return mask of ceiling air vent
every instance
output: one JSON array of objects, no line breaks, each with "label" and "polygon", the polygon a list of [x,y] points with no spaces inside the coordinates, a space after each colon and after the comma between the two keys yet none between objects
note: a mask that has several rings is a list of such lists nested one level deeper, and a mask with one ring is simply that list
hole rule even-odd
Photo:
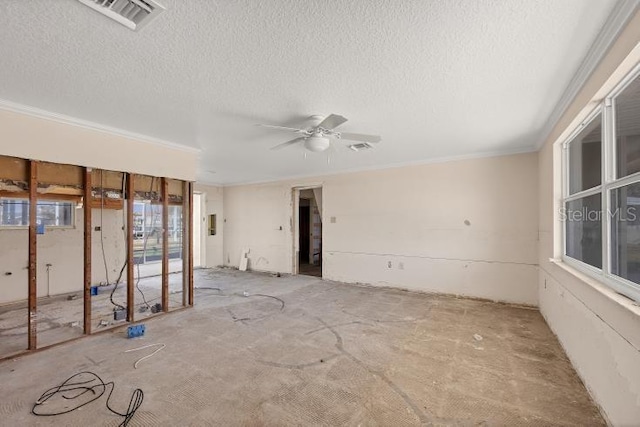
[{"label": "ceiling air vent", "polygon": [[154,1],[150,0],[77,0],[82,3],[125,26],[132,30],[137,31],[146,25],[160,14],[165,8]]},{"label": "ceiling air vent", "polygon": [[357,152],[358,151],[365,150],[373,148],[372,144],[371,144],[367,142],[362,142],[364,143],[360,143],[349,145],[348,148],[352,150]]}]

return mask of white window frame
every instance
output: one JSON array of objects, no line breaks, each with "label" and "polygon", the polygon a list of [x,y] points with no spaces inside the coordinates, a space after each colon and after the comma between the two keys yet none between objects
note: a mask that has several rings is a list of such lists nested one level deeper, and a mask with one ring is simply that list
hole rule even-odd
[{"label": "white window frame", "polygon": [[[567,255],[567,243],[566,234],[567,230],[566,217],[562,222],[562,259],[565,263],[610,287],[617,292],[640,303],[640,285],[611,273],[612,238],[611,231],[611,191],[635,183],[640,183],[640,172],[616,179],[616,155],[615,100],[636,78],[640,77],[640,63],[632,70],[562,143],[562,208],[565,209],[568,202],[595,194],[600,194],[602,199],[601,205],[602,233],[602,270]],[[601,182],[598,186],[569,195],[569,181],[570,177],[569,158],[569,147],[582,130],[600,115],[602,117],[601,172]]]},{"label": "white window frame", "polygon": [[[74,201],[59,199],[40,199],[36,202],[54,202],[67,203],[71,204],[71,225],[45,225],[45,229],[76,229],[76,211],[77,205]],[[29,225],[8,225],[0,224],[0,230],[7,230],[14,229],[18,230],[23,229],[28,229]],[[2,199],[7,199],[27,202],[28,207],[29,199],[23,197],[19,197],[3,196]]]}]

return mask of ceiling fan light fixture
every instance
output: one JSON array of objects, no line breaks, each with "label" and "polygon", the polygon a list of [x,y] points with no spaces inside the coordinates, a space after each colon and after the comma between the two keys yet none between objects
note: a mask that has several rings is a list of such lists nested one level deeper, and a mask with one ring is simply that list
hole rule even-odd
[{"label": "ceiling fan light fixture", "polygon": [[309,150],[313,152],[320,152],[324,151],[329,148],[330,144],[330,140],[328,138],[317,136],[311,136],[305,140],[305,147]]},{"label": "ceiling fan light fixture", "polygon": [[336,114],[332,114],[324,118],[317,116],[312,116],[308,119],[313,122],[320,121],[320,123],[308,128],[300,128],[266,124],[257,124],[257,126],[283,131],[297,133],[298,137],[272,147],[271,150],[276,150],[296,144],[303,144],[308,151],[315,152],[322,152],[331,147],[331,140],[362,141],[348,147],[355,151],[372,148],[371,143],[377,143],[381,141],[380,135],[371,135],[358,133],[342,132],[335,131],[335,128],[341,125],[347,121],[345,117]]}]

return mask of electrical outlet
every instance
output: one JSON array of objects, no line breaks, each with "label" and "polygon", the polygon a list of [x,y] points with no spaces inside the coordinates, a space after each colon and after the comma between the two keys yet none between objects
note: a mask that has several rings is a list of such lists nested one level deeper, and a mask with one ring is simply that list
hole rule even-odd
[{"label": "electrical outlet", "polygon": [[404,270],[404,264],[403,262],[399,262],[398,267],[398,269],[403,270]]},{"label": "electrical outlet", "polygon": [[96,231],[101,231],[101,227],[99,226],[95,226],[94,229]]},{"label": "electrical outlet", "polygon": [[390,261],[388,261],[388,268],[391,269],[392,267],[392,262]]}]

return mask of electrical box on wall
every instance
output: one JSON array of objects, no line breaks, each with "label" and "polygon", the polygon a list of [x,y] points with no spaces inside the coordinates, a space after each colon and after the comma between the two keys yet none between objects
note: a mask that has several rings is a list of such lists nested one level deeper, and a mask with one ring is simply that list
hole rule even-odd
[{"label": "electrical box on wall", "polygon": [[209,215],[209,226],[208,231],[209,229],[208,235],[213,236],[211,235],[216,235],[216,214],[213,214]]}]

